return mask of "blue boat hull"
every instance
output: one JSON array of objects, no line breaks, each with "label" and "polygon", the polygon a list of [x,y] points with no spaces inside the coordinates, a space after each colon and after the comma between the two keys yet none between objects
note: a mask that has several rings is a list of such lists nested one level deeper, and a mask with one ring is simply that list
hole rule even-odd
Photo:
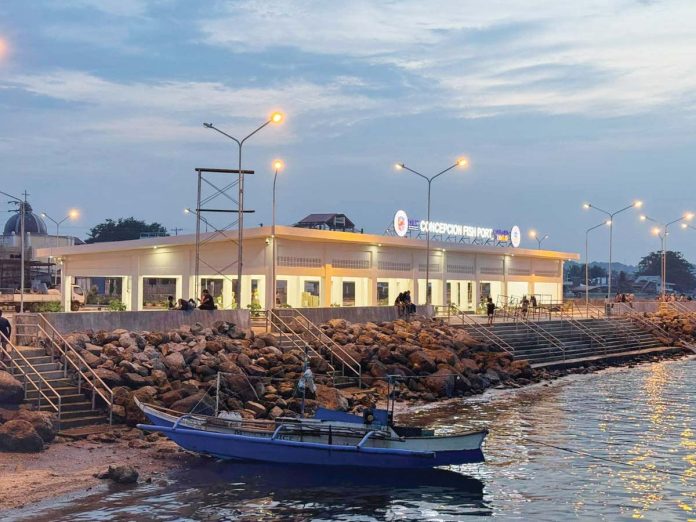
[{"label": "blue boat hull", "polygon": [[266,438],[198,430],[180,426],[174,427],[174,423],[160,417],[147,414],[153,425],[137,425],[141,429],[160,432],[186,450],[223,459],[292,464],[407,469],[425,469],[440,466],[481,462],[485,459],[480,448],[454,451],[420,452],[400,449],[335,445]]}]

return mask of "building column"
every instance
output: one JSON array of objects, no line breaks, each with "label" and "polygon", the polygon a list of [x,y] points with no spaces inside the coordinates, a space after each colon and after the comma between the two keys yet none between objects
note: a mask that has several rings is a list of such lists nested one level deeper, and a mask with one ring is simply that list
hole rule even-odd
[{"label": "building column", "polygon": [[[73,277],[69,274],[67,261],[64,257],[61,273],[62,277],[60,286],[62,305],[64,311],[71,312],[72,289],[72,283]],[[83,290],[86,298],[86,291],[84,288]]]},{"label": "building column", "polygon": [[130,275],[130,285],[131,289],[130,296],[130,306],[128,309],[131,311],[140,311],[142,308],[142,279],[138,273]]}]

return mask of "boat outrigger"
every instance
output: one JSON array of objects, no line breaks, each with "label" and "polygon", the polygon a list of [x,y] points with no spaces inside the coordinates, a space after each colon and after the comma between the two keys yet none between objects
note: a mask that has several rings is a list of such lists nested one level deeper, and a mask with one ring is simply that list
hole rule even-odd
[{"label": "boat outrigger", "polygon": [[362,416],[318,407],[313,418],[280,417],[274,420],[253,420],[222,414],[216,416],[196,414],[182,414],[154,405],[144,404],[136,400],[137,404],[152,424],[138,424],[139,429],[162,433],[186,450],[223,459],[307,465],[416,469],[481,462],[485,459],[481,447],[488,430],[455,435],[435,435],[433,430],[410,427],[397,427],[391,422],[392,414],[388,409],[366,409]]}]

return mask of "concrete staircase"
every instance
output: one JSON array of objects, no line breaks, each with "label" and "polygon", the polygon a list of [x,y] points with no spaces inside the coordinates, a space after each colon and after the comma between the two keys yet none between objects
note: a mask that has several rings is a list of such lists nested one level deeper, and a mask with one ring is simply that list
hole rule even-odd
[{"label": "concrete staircase", "polygon": [[[555,362],[588,358],[656,348],[663,346],[657,338],[627,318],[618,317],[607,319],[553,320],[533,323],[515,322],[497,324],[490,328],[491,332],[514,348],[514,359],[526,359],[533,365],[543,365]],[[471,331],[472,336],[477,337],[472,327],[463,326]]]},{"label": "concrete staircase", "polygon": [[[53,361],[51,356],[46,355],[43,348],[16,346],[29,364],[20,359],[17,362],[24,372],[26,376],[18,376],[19,380],[27,378],[41,386],[45,386],[35,374],[39,373],[43,378],[60,396],[61,403],[60,422],[60,431],[90,425],[108,423],[108,417],[94,406],[83,391],[72,379],[70,373],[66,375],[60,363]],[[45,401],[41,402],[38,390],[28,386],[26,396],[26,401],[36,405],[43,411],[55,411]]]}]

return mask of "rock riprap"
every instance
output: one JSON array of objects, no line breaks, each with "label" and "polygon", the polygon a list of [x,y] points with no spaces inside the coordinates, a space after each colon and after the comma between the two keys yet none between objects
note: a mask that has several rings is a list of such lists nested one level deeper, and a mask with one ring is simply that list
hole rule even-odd
[{"label": "rock riprap", "polygon": [[[281,347],[278,336],[270,334],[256,335],[250,330],[241,330],[226,322],[218,322],[208,328],[197,324],[165,332],[132,332],[123,330],[71,333],[65,339],[78,350],[83,360],[114,392],[114,415],[132,425],[145,420],[134,399],[159,405],[178,412],[211,412],[214,404],[211,392],[215,390],[217,376],[220,372],[220,408],[238,412],[245,418],[271,418],[299,415],[302,401],[295,387],[302,373],[305,352],[300,347]],[[316,395],[310,393],[305,402],[306,410],[311,411],[318,405],[354,412],[385,397],[387,375],[402,376],[400,399],[433,401],[431,400],[479,393],[491,386],[525,384],[537,379],[529,365],[474,339],[462,328],[449,326],[438,320],[418,320],[355,324],[337,318],[319,326],[335,344],[332,349],[346,360],[359,363],[367,390],[348,389],[335,390],[330,364],[331,355],[313,336],[305,336],[315,350],[307,352],[317,389]],[[303,325],[297,324],[297,333],[303,334]]]}]

